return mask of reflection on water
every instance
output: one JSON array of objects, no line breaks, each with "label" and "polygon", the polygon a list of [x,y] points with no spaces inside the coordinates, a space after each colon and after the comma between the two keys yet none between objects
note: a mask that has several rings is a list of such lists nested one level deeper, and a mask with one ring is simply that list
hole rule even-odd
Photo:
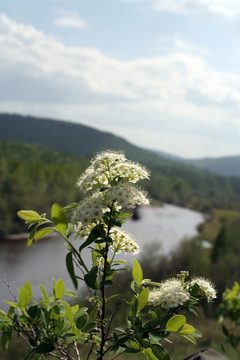
[{"label": "reflection on water", "polygon": [[[49,293],[52,288],[52,277],[64,279],[67,289],[73,289],[73,286],[66,271],[65,264],[65,258],[67,251],[64,242],[61,238],[56,237],[34,243],[28,249],[25,241],[9,241],[0,243],[0,274],[4,273],[8,282],[15,293],[17,293],[17,289],[24,284],[27,279],[32,283],[34,296],[36,297],[41,293],[37,286],[40,283],[44,285]],[[124,226],[125,231],[132,233],[134,237],[143,250],[145,244],[150,244],[154,242],[161,243],[161,251],[168,254],[179,242],[183,238],[195,236],[197,233],[196,227],[204,220],[203,215],[197,212],[171,205],[166,205],[162,207],[141,207],[139,212],[140,214],[140,220],[136,221],[128,220]],[[4,300],[13,300],[7,288],[2,279],[0,279],[0,308],[6,308],[2,302]],[[131,255],[124,257],[131,263],[133,258]],[[86,253],[84,256],[87,263],[90,261]],[[77,240],[76,241],[76,247],[78,247]]]}]

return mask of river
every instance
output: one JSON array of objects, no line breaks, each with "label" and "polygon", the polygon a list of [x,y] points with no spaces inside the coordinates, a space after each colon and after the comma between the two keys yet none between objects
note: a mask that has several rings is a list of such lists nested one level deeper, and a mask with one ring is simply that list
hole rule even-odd
[{"label": "river", "polygon": [[[27,279],[32,283],[34,296],[37,297],[40,292],[37,285],[42,283],[46,288],[49,293],[52,288],[52,277],[64,279],[67,289],[73,289],[73,286],[66,271],[65,264],[65,258],[67,251],[61,238],[55,237],[34,242],[28,249],[26,245],[26,241],[15,240],[0,242],[0,274],[4,274],[13,291],[17,294],[17,289],[24,284]],[[161,253],[168,254],[177,246],[182,239],[186,238],[190,238],[197,235],[197,226],[204,221],[204,217],[201,213],[172,205],[165,205],[161,207],[148,206],[139,208],[140,219],[135,221],[128,219],[124,225],[124,230],[132,234],[137,243],[140,245],[141,251],[137,257],[140,258],[145,246],[154,243],[160,244]],[[2,278],[0,278],[0,309],[6,309],[6,305],[2,301],[7,300],[14,301]],[[121,258],[126,260],[132,263],[133,256],[127,256],[121,255]],[[89,261],[88,256],[86,256],[86,261]]]}]

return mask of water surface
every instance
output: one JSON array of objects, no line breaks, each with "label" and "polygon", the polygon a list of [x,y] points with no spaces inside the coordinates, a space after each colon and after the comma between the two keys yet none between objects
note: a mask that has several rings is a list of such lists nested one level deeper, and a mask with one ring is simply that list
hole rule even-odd
[{"label": "water surface", "polygon": [[[8,282],[11,286],[12,290],[17,294],[17,289],[24,284],[28,278],[33,286],[34,297],[38,297],[40,293],[37,284],[43,284],[49,293],[52,288],[52,277],[65,279],[64,280],[68,289],[74,289],[66,270],[65,263],[65,257],[68,251],[64,245],[64,240],[58,237],[54,238],[46,239],[35,242],[27,249],[26,241],[15,240],[17,241],[0,242],[0,274],[4,273]],[[129,219],[124,226],[125,231],[133,234],[134,238],[143,250],[145,245],[155,242],[161,245],[161,252],[168,254],[183,238],[190,238],[197,235],[197,226],[204,221],[203,215],[195,211],[171,205],[165,205],[162,207],[147,206],[139,208],[140,220],[134,221]],[[7,308],[2,301],[7,300],[13,301],[13,299],[2,279],[0,279],[0,308]],[[132,264],[133,256],[129,255],[125,259]],[[74,244],[77,248],[80,244],[80,240],[74,240]],[[85,262],[90,263],[89,256],[85,254]],[[120,257],[124,259],[124,254]],[[137,257],[141,257],[141,253]]]}]

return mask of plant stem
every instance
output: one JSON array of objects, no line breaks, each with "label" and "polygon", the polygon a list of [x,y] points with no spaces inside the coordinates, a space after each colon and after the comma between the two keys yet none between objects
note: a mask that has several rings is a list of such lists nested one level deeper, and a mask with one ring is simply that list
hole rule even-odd
[{"label": "plant stem", "polygon": [[92,344],[89,352],[86,360],[89,360],[91,354],[93,350],[94,345],[94,341]]},{"label": "plant stem", "polygon": [[109,246],[110,245],[106,244],[106,248],[104,258],[104,264],[103,275],[102,280],[103,284],[100,289],[102,298],[102,303],[101,322],[101,336],[100,355],[100,359],[102,360],[103,358],[103,352],[105,341],[104,321],[105,315],[106,306],[105,295],[105,289],[104,282],[106,277],[106,273],[107,257]]},{"label": "plant stem", "polygon": [[64,239],[71,247],[73,249],[74,253],[79,259],[81,263],[81,264],[87,273],[89,273],[89,271],[82,258],[80,254],[77,250],[69,240],[63,233],[60,233]]},{"label": "plant stem", "polygon": [[76,341],[74,340],[73,344],[74,348],[75,351],[77,356],[77,360],[80,360],[80,355],[77,345]]},{"label": "plant stem", "polygon": [[[106,278],[107,268],[107,261],[108,257],[109,245],[110,244],[106,243],[104,257],[104,264],[102,280],[102,285],[100,288],[102,299],[102,307],[100,323],[101,325],[101,336],[100,353],[99,360],[103,360],[104,350],[105,341],[106,341],[104,326],[104,321],[106,308],[105,291],[105,287],[104,283]],[[109,236],[112,225],[111,220],[112,213],[114,205],[114,201],[110,207],[110,214],[107,232],[106,237],[108,237]],[[109,328],[108,331],[106,332],[109,332]]]}]

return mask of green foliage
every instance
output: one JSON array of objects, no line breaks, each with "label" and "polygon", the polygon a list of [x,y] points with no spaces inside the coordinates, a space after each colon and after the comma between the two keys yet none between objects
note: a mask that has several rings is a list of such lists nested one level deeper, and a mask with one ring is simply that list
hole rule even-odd
[{"label": "green foliage", "polygon": [[[37,212],[41,214],[44,210],[49,213],[54,200],[61,204],[72,202],[80,199],[80,194],[72,185],[88,160],[80,156],[61,154],[43,149],[32,145],[2,142],[0,142],[0,171],[1,175],[0,182],[0,211],[1,215],[0,222],[0,238],[13,233],[19,233],[25,231],[22,221],[16,215],[20,208],[29,209],[35,208]],[[34,216],[34,212],[30,215],[30,216]]]},{"label": "green foliage", "polygon": [[232,288],[230,289],[227,288],[223,294],[222,303],[219,310],[219,321],[221,325],[223,333],[225,337],[225,344],[222,345],[222,349],[227,352],[227,347],[232,347],[237,353],[239,358],[240,352],[240,336],[239,332],[240,328],[240,286],[238,282],[235,282]]},{"label": "green foliage", "polygon": [[133,274],[133,278],[137,285],[140,286],[142,282],[143,278],[142,268],[141,267],[139,263],[136,259],[134,259],[133,264],[133,268],[132,272]]},{"label": "green foliage", "polygon": [[[140,179],[149,177],[145,168],[127,161],[122,154],[105,152],[97,155],[79,181],[83,189],[92,190],[91,194],[87,196],[78,204],[74,203],[63,207],[56,203],[52,204],[50,220],[45,213],[29,210],[18,211],[19,218],[24,220],[30,232],[27,246],[53,231],[58,232],[64,240],[67,248],[66,263],[67,270],[76,288],[79,281],[83,281],[89,292],[89,308],[70,304],[62,298],[78,296],[73,292],[65,290],[65,285],[63,279],[53,280],[53,293],[49,297],[43,285],[39,285],[42,295],[42,301],[32,301],[32,289],[28,280],[19,290],[18,299],[14,302],[7,302],[10,307],[8,313],[0,311],[1,342],[3,350],[7,348],[14,332],[28,341],[29,349],[24,360],[43,359],[53,357],[63,360],[80,360],[79,350],[77,346],[81,344],[89,348],[88,360],[94,351],[97,360],[102,360],[108,356],[113,358],[123,353],[127,354],[140,353],[150,360],[170,360],[169,354],[162,344],[173,332],[192,342],[201,334],[186,322],[186,317],[178,313],[182,311],[193,311],[193,307],[197,305],[199,299],[209,296],[205,289],[191,282],[186,271],[180,273],[178,278],[170,280],[164,294],[164,284],[153,282],[149,279],[144,279],[142,267],[138,261],[134,259],[132,271],[131,298],[126,300],[123,295],[115,294],[107,295],[107,289],[113,285],[116,272],[130,270],[122,267],[124,261],[115,259],[117,252],[135,252],[138,248],[136,243],[126,234],[120,228],[128,214],[121,212],[124,203],[127,209],[132,208],[134,204],[148,203],[148,198],[134,183]],[[118,305],[111,315],[107,311],[109,302],[120,295],[120,302],[127,302],[130,308],[126,326],[122,328],[113,326],[113,320],[118,312]],[[86,250],[92,255],[92,266],[86,266],[84,260]],[[78,248],[73,240],[73,233],[80,243]]]},{"label": "green foliage", "polygon": [[[82,342],[86,341],[87,335],[80,330],[76,325],[80,320],[87,308],[79,308],[79,306],[70,306],[61,299],[64,295],[64,280],[54,281],[53,295],[49,298],[44,287],[40,285],[43,295],[43,300],[38,303],[34,302],[30,304],[31,298],[31,287],[29,282],[26,282],[25,286],[20,288],[19,293],[19,298],[18,302],[10,307],[8,314],[1,311],[0,316],[0,327],[2,331],[2,346],[5,351],[11,338],[11,335],[14,330],[27,336],[30,347],[29,351],[25,359],[38,359],[37,354],[49,354],[67,346],[75,340]],[[85,322],[85,327],[89,323],[88,318]],[[74,297],[77,294],[72,293]]]},{"label": "green foliage", "polygon": [[[239,179],[213,175],[182,163],[160,157],[152,152],[139,148],[116,136],[81,125],[43,119],[24,117],[16,115],[0,114],[0,171],[1,175],[0,184],[0,211],[2,215],[0,221],[0,238],[12,233],[19,233],[24,231],[22,224],[16,216],[17,211],[21,208],[29,209],[34,208],[40,213],[44,211],[50,212],[51,204],[55,201],[60,204],[78,201],[80,197],[76,189],[72,185],[92,154],[97,151],[107,148],[124,149],[128,157],[143,163],[152,171],[151,183],[144,182],[144,186],[149,192],[152,198],[160,202],[165,202],[200,210],[206,212],[214,207],[223,208],[240,208]],[[36,144],[41,146],[44,148],[37,147]]]}]

